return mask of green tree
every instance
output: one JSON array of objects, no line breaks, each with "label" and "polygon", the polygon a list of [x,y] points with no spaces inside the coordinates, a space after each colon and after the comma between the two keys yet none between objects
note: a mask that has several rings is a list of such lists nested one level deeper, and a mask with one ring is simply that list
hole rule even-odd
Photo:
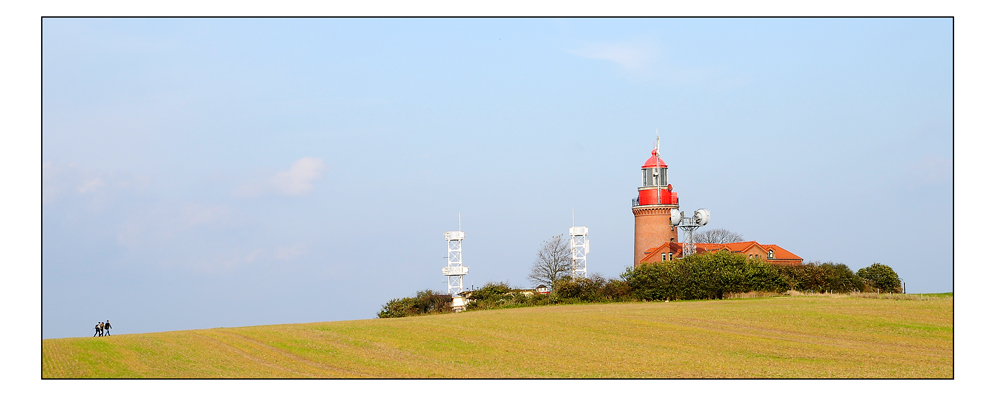
[{"label": "green tree", "polygon": [[714,253],[697,254],[677,260],[660,263],[645,264],[634,268],[629,268],[622,275],[623,281],[627,282],[631,291],[631,296],[639,300],[685,300],[723,298],[724,294],[754,291],[766,291],[781,292],[788,289],[788,285],[774,266],[756,258],[751,259],[743,255],[721,251]]},{"label": "green tree", "polygon": [[858,270],[856,275],[864,280],[866,287],[870,290],[879,290],[882,292],[902,293],[902,280],[894,270],[889,266],[878,263],[873,263],[872,265]]},{"label": "green tree", "polygon": [[426,314],[450,312],[451,308],[451,296],[430,290],[418,291],[415,297],[408,297],[397,299],[393,299],[383,306],[381,310],[378,314],[378,318],[396,318],[408,316],[413,316]]},{"label": "green tree", "polygon": [[554,286],[553,292],[558,298],[565,299],[573,299],[586,302],[597,302],[609,300],[604,293],[605,287],[609,281],[599,274],[594,274],[589,278],[582,278],[578,279],[564,278],[556,282]]}]

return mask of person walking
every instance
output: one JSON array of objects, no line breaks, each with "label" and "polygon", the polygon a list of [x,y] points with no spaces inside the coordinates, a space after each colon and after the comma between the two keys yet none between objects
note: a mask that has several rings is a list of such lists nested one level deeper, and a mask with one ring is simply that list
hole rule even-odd
[{"label": "person walking", "polygon": [[111,335],[110,334],[110,329],[112,328],[110,323],[108,319],[105,323],[104,321],[104,329],[107,336]]},{"label": "person walking", "polygon": [[102,335],[102,323],[98,322],[97,326],[96,324],[95,327],[95,332],[94,337],[100,335]]}]

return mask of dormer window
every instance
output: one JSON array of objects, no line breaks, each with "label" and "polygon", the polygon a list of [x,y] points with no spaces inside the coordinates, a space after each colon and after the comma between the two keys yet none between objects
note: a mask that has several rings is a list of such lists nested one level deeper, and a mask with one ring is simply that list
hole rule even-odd
[{"label": "dormer window", "polygon": [[767,259],[770,260],[774,259],[774,253],[773,249],[770,249],[768,250]]}]

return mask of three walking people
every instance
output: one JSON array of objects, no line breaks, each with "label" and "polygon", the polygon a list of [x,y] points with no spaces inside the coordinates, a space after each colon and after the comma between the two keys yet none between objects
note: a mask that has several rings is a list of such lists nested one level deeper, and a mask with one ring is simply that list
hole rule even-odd
[{"label": "three walking people", "polygon": [[108,319],[106,322],[99,322],[95,327],[95,332],[94,336],[101,336],[110,335],[111,324]]}]

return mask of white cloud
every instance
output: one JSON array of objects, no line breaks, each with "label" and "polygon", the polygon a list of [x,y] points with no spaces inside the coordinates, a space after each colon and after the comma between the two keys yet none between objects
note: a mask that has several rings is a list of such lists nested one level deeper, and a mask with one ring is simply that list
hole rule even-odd
[{"label": "white cloud", "polygon": [[278,260],[282,260],[287,261],[292,260],[300,256],[305,253],[305,244],[296,244],[292,246],[282,246],[278,248],[275,256]]},{"label": "white cloud", "polygon": [[265,176],[254,182],[249,183],[240,187],[235,191],[236,195],[244,197],[254,197],[267,194],[277,194],[291,196],[299,196],[307,194],[314,189],[314,182],[319,179],[327,168],[321,158],[304,157],[294,162],[289,170],[277,172],[276,174]]},{"label": "white cloud", "polygon": [[246,264],[251,263],[263,252],[257,249],[245,254],[239,253],[232,251],[216,253],[207,257],[197,257],[181,260],[173,261],[174,265],[186,267],[198,272],[218,274],[229,273],[237,270],[241,268]]},{"label": "white cloud", "polygon": [[313,182],[321,177],[321,175],[325,168],[323,160],[318,158],[305,157],[294,162],[290,170],[277,173],[269,182],[281,193],[287,195],[303,195],[313,190]]},{"label": "white cloud", "polygon": [[42,176],[42,203],[49,203],[64,190],[64,187],[60,181],[59,177],[60,169],[53,165],[51,161],[47,161],[43,163]]},{"label": "white cloud", "polygon": [[190,204],[183,208],[181,217],[183,225],[190,226],[214,223],[230,213],[231,209],[225,206],[216,206],[208,207],[194,204]]},{"label": "white cloud", "polygon": [[575,55],[591,59],[606,60],[616,64],[626,70],[630,71],[647,69],[655,60],[658,56],[659,51],[653,46],[635,43],[595,43],[590,44],[583,48],[569,52]]},{"label": "white cloud", "polygon": [[104,171],[95,169],[84,168],[75,163],[64,165],[58,165],[50,161],[44,161],[42,169],[42,197],[44,205],[54,202],[64,197],[81,196],[95,197],[102,194],[105,198],[117,196],[123,193],[141,193],[151,184],[151,179],[146,176],[123,172]]},{"label": "white cloud", "polygon": [[87,193],[96,191],[96,189],[107,184],[99,177],[95,177],[88,180],[86,180],[77,188],[80,193]]},{"label": "white cloud", "polygon": [[250,263],[254,261],[262,252],[263,251],[258,249],[251,252],[247,255],[244,258],[245,262]]},{"label": "white cloud", "polygon": [[918,184],[925,183],[940,183],[952,180],[953,168],[953,162],[951,159],[939,157],[932,155],[926,155],[918,161],[909,165],[907,169],[909,177]]},{"label": "white cloud", "polygon": [[719,90],[741,87],[749,84],[749,79],[743,77],[722,72],[718,68],[687,65],[680,65],[676,57],[671,54],[665,54],[655,43],[629,41],[631,42],[595,43],[590,43],[578,49],[567,51],[572,54],[583,58],[608,61],[620,68],[621,72],[625,77],[643,82],[651,81],[668,85],[703,84]]}]

